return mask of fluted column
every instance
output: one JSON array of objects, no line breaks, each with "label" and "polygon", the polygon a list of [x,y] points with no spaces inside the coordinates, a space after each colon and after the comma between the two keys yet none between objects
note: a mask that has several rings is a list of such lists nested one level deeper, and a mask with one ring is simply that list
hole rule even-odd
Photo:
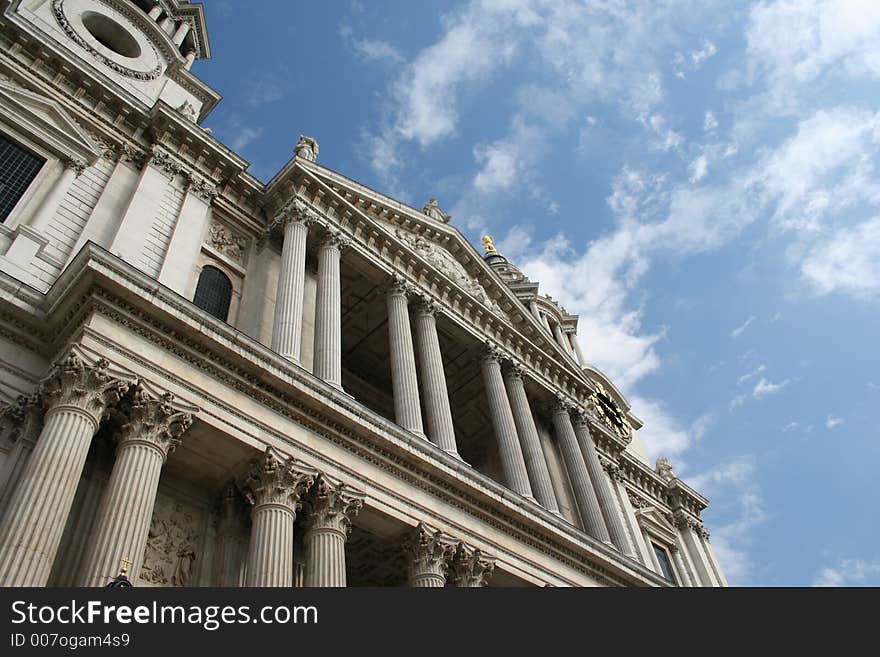
[{"label": "fluted column", "polygon": [[243,485],[248,492],[247,496],[253,507],[251,512],[252,524],[248,555],[246,583],[247,587],[291,587],[293,583],[293,526],[303,493],[312,485],[317,474],[315,470],[296,462],[292,458],[282,461],[276,458],[268,448],[262,459],[253,462],[251,471]]},{"label": "fluted column", "polygon": [[570,417],[568,404],[560,401],[555,404],[552,415],[556,435],[569,477],[579,512],[586,532],[600,541],[612,545],[610,537],[593,487],[588,472]]},{"label": "fluted column", "polygon": [[213,580],[215,585],[221,587],[241,587],[246,585],[246,561],[247,557],[246,528],[242,501],[234,483],[230,483],[225,487],[220,500],[219,518]]},{"label": "fluted column", "polygon": [[698,586],[713,587],[719,585],[715,578],[710,565],[707,561],[706,555],[701,546],[699,532],[702,526],[699,521],[679,511],[674,516],[675,526],[679,531],[686,549],[690,556],[690,560],[694,567]]},{"label": "fluted column", "polygon": [[482,363],[482,369],[491,418],[498,445],[502,468],[507,485],[513,490],[526,497],[533,499],[533,496],[520,443],[517,434],[515,422],[501,373],[501,356],[497,349],[489,347],[485,352]]},{"label": "fluted column", "polygon": [[427,297],[418,304],[415,316],[416,332],[422,388],[426,413],[427,434],[429,439],[440,448],[454,456],[458,455],[445,373],[436,325],[436,305]]},{"label": "fluted column", "polygon": [[569,333],[571,344],[574,349],[578,362],[582,367],[588,365],[580,346],[579,341],[575,332]]},{"label": "fluted column", "polygon": [[40,385],[39,396],[46,410],[43,428],[9,503],[0,528],[0,586],[46,586],[92,439],[107,405],[117,402],[129,384],[107,375],[108,361],[100,360],[94,364],[87,364],[74,353],[55,366],[50,374]]},{"label": "fluted column", "polygon": [[450,567],[451,578],[454,586],[476,588],[487,586],[495,567],[495,559],[486,556],[477,548],[471,548],[463,543],[459,543],[451,562]]},{"label": "fluted column", "polygon": [[680,549],[677,545],[671,545],[670,549],[677,573],[679,587],[691,587],[692,585],[687,570],[683,561]]},{"label": "fluted column", "polygon": [[168,454],[180,441],[180,437],[192,423],[192,415],[175,407],[173,395],[166,393],[157,399],[140,384],[133,391],[124,406],[123,423],[116,438],[118,443],[114,465],[97,514],[97,520],[79,580],[79,586],[104,586],[117,572],[122,559],[130,561],[129,577],[136,582],[140,572],[162,466]]},{"label": "fluted column", "polygon": [[553,333],[557,343],[563,350],[566,353],[571,354],[571,349],[570,344],[566,338],[565,334],[563,333],[562,328],[558,323],[553,323]]},{"label": "fluted column", "polygon": [[315,221],[315,217],[298,198],[291,207],[275,220],[274,224],[282,226],[284,231],[281,266],[276,294],[272,340],[272,347],[279,355],[299,363],[301,352],[304,290],[305,286],[306,248],[309,225]]},{"label": "fluted column", "polygon": [[538,502],[548,510],[558,513],[558,504],[554,493],[546,460],[540,441],[522,378],[522,371],[519,367],[511,365],[503,369],[503,377],[508,396],[532,491]]},{"label": "fluted column", "polygon": [[340,265],[341,253],[347,242],[338,233],[330,231],[324,238],[318,250],[318,276],[316,294],[314,363],[314,374],[336,388],[341,388],[341,292]]},{"label": "fluted column", "polygon": [[306,556],[304,586],[309,587],[346,587],[346,578],[345,543],[351,528],[351,520],[362,508],[364,495],[348,488],[343,484],[335,484],[320,476],[305,502],[306,522],[304,541]]},{"label": "fluted column", "polygon": [[717,581],[720,586],[725,587],[729,586],[727,579],[722,570],[709,540],[709,532],[703,526],[703,531],[701,535],[702,544],[710,565]]},{"label": "fluted column", "polygon": [[392,280],[387,293],[387,303],[390,359],[396,422],[405,429],[420,435],[424,435],[421,414],[414,350],[409,318],[407,294],[410,288],[403,279],[395,276]]},{"label": "fluted column", "polygon": [[574,425],[574,430],[584,457],[588,473],[593,487],[612,542],[617,549],[628,556],[636,556],[627,538],[626,531],[616,505],[613,495],[599,459],[589,428],[586,416],[582,413],[577,413]]},{"label": "fluted column", "polygon": [[424,525],[420,523],[404,544],[404,550],[407,556],[408,566],[408,581],[410,587],[445,587],[448,569],[448,563],[454,553],[456,545],[439,531],[432,532]]}]

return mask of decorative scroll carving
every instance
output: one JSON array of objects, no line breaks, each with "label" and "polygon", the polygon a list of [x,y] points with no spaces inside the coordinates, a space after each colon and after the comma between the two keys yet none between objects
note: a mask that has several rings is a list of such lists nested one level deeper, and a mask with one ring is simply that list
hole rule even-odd
[{"label": "decorative scroll carving", "polygon": [[128,383],[112,377],[108,374],[109,362],[102,358],[92,365],[87,365],[76,353],[72,353],[55,365],[48,377],[41,382],[38,393],[46,409],[61,405],[75,406],[89,412],[98,422],[109,406],[117,403],[129,387]]},{"label": "decorative scroll carving", "polygon": [[242,263],[245,250],[248,244],[247,238],[234,232],[231,228],[215,221],[211,225],[209,230],[208,243],[213,249],[222,254],[237,262]]},{"label": "decorative scroll carving", "polygon": [[395,231],[395,235],[401,240],[416,250],[420,256],[432,264],[439,270],[479,301],[494,311],[500,314],[501,310],[495,301],[490,298],[483,287],[467,273],[463,265],[459,262],[445,249],[429,242],[420,236],[413,234],[398,227]]},{"label": "decorative scroll carving", "polygon": [[487,585],[495,566],[495,559],[484,555],[478,548],[472,549],[462,542],[458,544],[450,565],[450,569],[453,583],[458,587],[482,587]]},{"label": "decorative scroll carving", "polygon": [[308,529],[334,529],[347,535],[350,531],[352,519],[358,514],[363,505],[364,494],[350,489],[344,484],[333,484],[324,477],[320,475],[315,484],[304,502],[305,512],[307,514],[306,525]]},{"label": "decorative scroll carving", "polygon": [[152,145],[150,152],[150,163],[157,168],[161,170],[172,179],[177,175],[185,172],[184,167],[179,164],[169,153],[162,149],[157,145]]},{"label": "decorative scroll carving", "polygon": [[210,202],[219,195],[219,191],[216,185],[212,182],[194,173],[190,173],[188,176],[189,181],[188,186],[188,191],[195,194],[204,200]]},{"label": "decorative scroll carving", "polygon": [[251,464],[251,470],[243,482],[242,491],[248,503],[253,506],[275,504],[288,507],[295,512],[301,509],[301,497],[312,485],[317,475],[317,471],[296,461],[292,456],[283,461],[278,459],[268,447],[262,458],[253,460]]},{"label": "decorative scroll carving", "polygon": [[130,392],[120,411],[122,425],[116,435],[118,442],[138,440],[147,442],[157,447],[166,457],[181,441],[180,437],[192,423],[192,415],[174,407],[174,396],[170,393],[165,393],[159,398],[154,397],[138,383]]},{"label": "decorative scroll carving", "polygon": [[147,585],[184,587],[191,584],[194,563],[198,557],[197,551],[200,535],[196,518],[197,512],[181,503],[159,495],[156,500],[152,521],[149,529],[142,567],[139,579]]}]

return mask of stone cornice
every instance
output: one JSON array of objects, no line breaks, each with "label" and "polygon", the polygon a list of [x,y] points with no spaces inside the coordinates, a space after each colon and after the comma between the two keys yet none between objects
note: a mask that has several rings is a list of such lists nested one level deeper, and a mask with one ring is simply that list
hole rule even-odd
[{"label": "stone cornice", "polygon": [[[70,341],[94,312],[110,317],[170,350],[262,404],[386,469],[397,477],[426,490],[524,542],[575,568],[613,584],[664,584],[659,578],[631,560],[622,560],[616,552],[595,541],[570,524],[455,459],[427,441],[420,440],[231,327],[210,317],[166,288],[92,244],[87,244],[48,294],[42,306],[48,319],[47,333],[56,337],[49,349]],[[254,437],[276,435],[281,442],[291,440],[271,427],[261,424]],[[327,457],[307,446],[297,445],[297,450],[315,463]],[[346,475],[359,486],[375,486],[353,470]],[[181,381],[193,400],[202,392]],[[470,536],[473,528],[459,527],[456,535]],[[490,546],[499,556],[508,550],[500,546]],[[230,407],[245,423],[254,421]],[[201,401],[205,419],[210,416]],[[406,497],[400,497],[402,503],[412,504]],[[145,360],[143,366],[156,367]],[[137,360],[138,354],[126,355]]]}]

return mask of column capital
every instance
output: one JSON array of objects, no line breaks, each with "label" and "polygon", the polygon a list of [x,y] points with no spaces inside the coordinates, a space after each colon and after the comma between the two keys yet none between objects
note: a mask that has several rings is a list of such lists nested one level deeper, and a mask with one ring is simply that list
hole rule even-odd
[{"label": "column capital", "polygon": [[495,566],[495,558],[484,555],[481,550],[467,546],[464,542],[459,542],[450,565],[453,583],[458,587],[482,587],[487,585]]},{"label": "column capital", "polygon": [[521,363],[510,358],[504,363],[502,372],[505,378],[510,378],[517,379],[521,381],[523,380],[525,373],[525,368]]},{"label": "column capital", "polygon": [[14,444],[20,440],[33,442],[37,439],[42,418],[42,409],[40,397],[36,392],[25,395],[20,395],[12,402],[0,409],[0,425],[3,429],[0,435],[4,435]]},{"label": "column capital", "polygon": [[120,445],[137,442],[148,444],[161,452],[163,459],[180,444],[182,435],[192,424],[193,414],[175,403],[173,394],[166,392],[159,395],[151,394],[144,386],[142,382],[138,382],[129,392],[119,410],[122,425],[116,437]]},{"label": "column capital", "polygon": [[82,159],[76,158],[68,158],[63,161],[65,169],[74,171],[78,178],[88,167],[88,163]]},{"label": "column capital", "polygon": [[482,360],[485,362],[494,362],[500,364],[510,359],[508,355],[498,344],[488,340],[486,340],[482,348]]},{"label": "column capital", "polygon": [[445,578],[449,561],[455,552],[456,546],[451,540],[440,531],[431,531],[424,523],[420,523],[407,538],[403,545],[410,567],[411,573],[418,575],[433,575]]},{"label": "column capital", "polygon": [[102,358],[91,364],[86,362],[76,353],[72,352],[55,364],[49,374],[39,385],[38,392],[46,412],[62,406],[70,406],[80,409],[90,416],[96,428],[102,416],[109,406],[116,404],[128,389],[129,383],[109,375],[109,362]]},{"label": "column capital", "polygon": [[569,419],[571,419],[571,413],[576,410],[577,406],[573,401],[561,393],[558,392],[554,394],[553,400],[550,403],[550,409],[555,414],[564,414],[569,415]]},{"label": "column capital", "polygon": [[440,305],[434,298],[424,292],[416,294],[416,299],[415,308],[418,315],[426,315],[436,317],[440,310]]},{"label": "column capital", "polygon": [[416,293],[416,287],[409,282],[403,275],[397,272],[390,275],[384,288],[385,293],[389,295],[393,295],[408,296]]},{"label": "column capital", "polygon": [[297,461],[291,456],[282,461],[272,453],[271,448],[267,448],[262,458],[252,460],[250,472],[246,476],[241,487],[248,503],[254,507],[270,505],[283,506],[295,513],[300,509],[302,496],[312,485],[317,475],[316,470]]},{"label": "column capital", "polygon": [[324,230],[319,240],[321,247],[332,247],[337,249],[341,252],[351,246],[351,240],[338,230],[328,226],[324,226]]},{"label": "column capital", "polygon": [[600,457],[600,463],[602,467],[613,481],[625,482],[626,478],[625,474],[619,464],[612,460]]},{"label": "column capital", "polygon": [[353,518],[358,514],[363,505],[364,493],[355,490],[341,483],[335,483],[320,474],[304,501],[307,531],[324,530],[334,530],[347,536],[350,531]]}]

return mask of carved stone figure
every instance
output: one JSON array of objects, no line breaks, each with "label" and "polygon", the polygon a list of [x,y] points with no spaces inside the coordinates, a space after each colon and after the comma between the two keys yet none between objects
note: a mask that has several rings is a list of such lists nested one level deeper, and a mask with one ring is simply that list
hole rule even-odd
[{"label": "carved stone figure", "polygon": [[319,150],[318,142],[315,139],[301,134],[294,148],[295,155],[298,158],[312,162],[316,161]]},{"label": "carved stone figure", "polygon": [[656,462],[656,471],[665,481],[669,482],[676,478],[676,476],[667,458],[659,458]]},{"label": "carved stone figure", "polygon": [[247,239],[244,237],[235,233],[224,225],[216,222],[211,224],[209,232],[209,243],[211,247],[235,261],[239,262],[243,262],[243,253],[247,246]]},{"label": "carved stone figure", "polygon": [[160,494],[157,498],[152,521],[148,534],[142,569],[139,578],[143,585],[170,586],[187,586],[191,584],[193,568],[197,555],[197,547],[200,536],[196,521],[196,510],[168,498]]},{"label": "carved stone figure", "polygon": [[436,198],[432,198],[422,207],[421,212],[431,218],[444,223],[449,223],[452,217],[448,214],[444,213],[441,209]]}]

